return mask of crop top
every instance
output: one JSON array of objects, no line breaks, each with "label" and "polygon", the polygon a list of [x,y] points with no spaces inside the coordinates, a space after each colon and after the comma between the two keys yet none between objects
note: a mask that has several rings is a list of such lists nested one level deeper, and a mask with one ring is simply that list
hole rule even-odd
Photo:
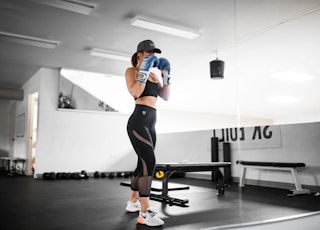
[{"label": "crop top", "polygon": [[155,83],[147,80],[145,88],[141,95],[137,98],[135,98],[135,100],[144,96],[151,96],[156,97],[158,96],[160,92],[160,88],[158,83]]}]

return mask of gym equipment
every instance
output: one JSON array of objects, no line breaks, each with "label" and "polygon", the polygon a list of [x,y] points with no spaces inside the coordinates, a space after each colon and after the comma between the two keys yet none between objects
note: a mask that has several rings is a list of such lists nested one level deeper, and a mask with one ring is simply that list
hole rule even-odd
[{"label": "gym equipment", "polygon": [[219,168],[231,167],[231,162],[222,162],[200,163],[202,162],[194,163],[170,163],[156,164],[155,170],[159,171],[162,170],[166,172],[162,180],[162,195],[156,194],[151,194],[150,199],[166,203],[170,205],[175,205],[183,207],[187,207],[188,199],[181,199],[170,197],[168,195],[168,183],[171,176],[173,174],[176,172],[186,172],[209,171],[218,171],[218,182],[217,187],[218,191],[218,195],[224,195],[225,189],[225,184],[224,177]]},{"label": "gym equipment", "polygon": [[107,177],[106,173],[102,172],[101,174],[101,178],[106,178]]},{"label": "gym equipment", "polygon": [[159,62],[158,69],[160,69],[162,74],[163,84],[165,86],[171,85],[170,84],[170,64],[168,60],[164,58],[159,58]]},{"label": "gym equipment", "polygon": [[[219,141],[217,137],[212,137],[211,140],[211,161],[214,162],[218,162],[219,160]],[[218,175],[216,170],[214,171],[212,171],[212,180],[213,182],[217,182],[218,180]]]},{"label": "gym equipment", "polygon": [[124,178],[129,178],[130,177],[130,173],[126,172],[124,174]]},{"label": "gym equipment", "polygon": [[292,175],[296,190],[290,190],[287,195],[289,196],[293,196],[301,194],[311,194],[310,190],[308,189],[303,189],[299,180],[297,168],[302,168],[306,166],[305,163],[301,163],[275,162],[265,162],[249,161],[245,161],[239,160],[235,163],[242,165],[241,172],[239,186],[240,187],[244,187],[245,185],[245,180],[247,168],[266,169],[273,170],[277,170],[290,171]]},{"label": "gym equipment", "polygon": [[80,173],[80,178],[83,179],[88,179],[89,177],[86,171],[84,170],[83,169]]},{"label": "gym equipment", "polygon": [[158,170],[160,171],[156,171],[155,176],[157,179],[162,179],[164,177],[165,173],[163,170]]},{"label": "gym equipment", "polygon": [[58,172],[57,174],[56,172],[56,179],[63,179],[63,173],[62,172]]},{"label": "gym equipment", "polygon": [[111,179],[113,179],[115,177],[115,173],[112,172],[108,174],[108,178]]},{"label": "gym equipment", "polygon": [[[223,161],[226,162],[231,162],[231,144],[228,142],[224,142],[223,145]],[[225,182],[229,184],[232,183],[232,180],[231,167],[227,168],[224,168],[224,172]]]},{"label": "gym equipment", "polygon": [[71,177],[72,173],[70,172],[66,173],[63,174],[64,179],[71,179]]},{"label": "gym equipment", "polygon": [[56,173],[54,172],[50,172],[49,175],[49,179],[53,180],[56,179]]},{"label": "gym equipment", "polygon": [[149,76],[150,72],[150,68],[153,67],[157,67],[159,63],[159,59],[155,56],[154,55],[150,56],[145,56],[140,66],[138,75],[137,80],[138,81],[145,83],[147,80]]},{"label": "gym equipment", "polygon": [[219,61],[217,57],[216,60],[211,61],[210,64],[210,75],[211,79],[223,79],[224,77],[224,61],[220,60]]},{"label": "gym equipment", "polygon": [[93,175],[95,179],[96,178],[100,178],[100,175],[98,171],[95,171]]},{"label": "gym equipment", "polygon": [[71,108],[71,101],[69,97],[65,96],[61,93],[60,92],[59,99],[59,108]]},{"label": "gym equipment", "polygon": [[73,172],[71,175],[71,179],[81,179],[80,173],[78,172]]},{"label": "gym equipment", "polygon": [[42,179],[51,180],[55,180],[56,178],[56,173],[54,172],[44,172],[42,176],[44,178]]}]

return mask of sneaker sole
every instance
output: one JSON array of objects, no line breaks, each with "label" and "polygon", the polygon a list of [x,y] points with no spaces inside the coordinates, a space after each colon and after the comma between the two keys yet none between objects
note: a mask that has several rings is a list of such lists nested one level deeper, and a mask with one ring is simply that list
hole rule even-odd
[{"label": "sneaker sole", "polygon": [[126,212],[129,213],[136,213],[141,211],[139,210],[134,210],[134,211],[126,209]]},{"label": "sneaker sole", "polygon": [[137,221],[139,224],[143,224],[144,226],[145,223],[143,219],[144,218],[142,218],[139,216],[138,215]]},{"label": "sneaker sole", "polygon": [[141,216],[138,216],[137,220],[137,224],[138,222],[139,224],[148,226],[153,227],[161,226],[164,224],[154,225],[150,225],[146,224]]}]

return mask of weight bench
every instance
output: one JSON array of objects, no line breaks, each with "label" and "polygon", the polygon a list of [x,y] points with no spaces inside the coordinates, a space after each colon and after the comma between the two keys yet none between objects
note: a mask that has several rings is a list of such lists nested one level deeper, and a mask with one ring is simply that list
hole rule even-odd
[{"label": "weight bench", "polygon": [[239,187],[244,187],[245,185],[245,180],[247,168],[265,169],[270,170],[276,170],[287,171],[291,172],[295,186],[295,190],[290,190],[288,194],[286,195],[291,196],[292,196],[300,194],[310,194],[310,190],[308,189],[303,189],[300,183],[300,181],[298,177],[298,173],[297,168],[301,168],[306,166],[305,163],[296,163],[274,162],[268,162],[246,161],[242,161],[240,160],[235,163],[242,165],[241,174],[240,176]]},{"label": "weight bench", "polygon": [[168,194],[168,185],[170,178],[174,173],[179,172],[187,172],[210,171],[216,171],[218,175],[218,182],[217,187],[219,195],[223,195],[225,190],[225,184],[224,177],[219,168],[231,167],[231,162],[213,162],[209,163],[170,163],[156,164],[155,171],[164,171],[165,173],[162,179],[162,194],[155,194],[151,193],[150,199],[166,203],[170,205],[175,205],[183,207],[187,207],[188,199],[182,199],[170,197]]}]

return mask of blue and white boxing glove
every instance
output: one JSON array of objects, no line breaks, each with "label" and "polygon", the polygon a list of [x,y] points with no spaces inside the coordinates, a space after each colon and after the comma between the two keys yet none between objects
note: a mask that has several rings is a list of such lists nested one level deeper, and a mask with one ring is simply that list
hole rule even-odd
[{"label": "blue and white boxing glove", "polygon": [[137,80],[138,81],[144,83],[146,82],[149,76],[150,72],[150,68],[154,67],[158,67],[159,61],[159,59],[155,56],[151,55],[153,56],[145,56],[140,66],[138,75]]},{"label": "blue and white boxing glove", "polygon": [[163,85],[166,86],[170,85],[170,64],[168,60],[164,58],[160,58],[159,61],[158,69],[161,70],[163,82]]}]

